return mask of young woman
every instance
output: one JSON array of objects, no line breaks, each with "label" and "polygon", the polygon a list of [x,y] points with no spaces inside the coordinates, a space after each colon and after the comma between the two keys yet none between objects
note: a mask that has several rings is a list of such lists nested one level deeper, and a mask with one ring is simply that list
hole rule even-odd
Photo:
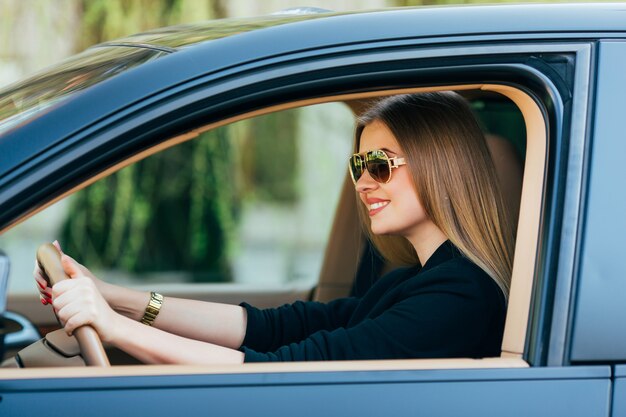
[{"label": "young woman", "polygon": [[359,200],[365,228],[380,253],[388,259],[412,266],[395,270],[376,281],[364,296],[339,299],[326,304],[314,302],[298,302],[275,309],[259,310],[245,303],[236,306],[164,297],[115,286],[100,280],[66,254],[62,258],[65,271],[72,278],[49,288],[37,267],[34,275],[41,289],[44,304],[51,303],[68,333],[85,324],[93,326],[103,340],[147,363],[235,363],[261,361],[296,361],[499,356],[512,263],[513,232],[502,199],[492,161],[482,133],[465,101],[453,91],[395,96],[380,101],[361,117],[356,130],[356,153],[350,158],[349,167]]}]

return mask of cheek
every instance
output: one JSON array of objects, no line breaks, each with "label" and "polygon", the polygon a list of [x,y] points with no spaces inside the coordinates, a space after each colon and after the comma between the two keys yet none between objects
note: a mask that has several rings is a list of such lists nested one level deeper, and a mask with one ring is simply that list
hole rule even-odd
[{"label": "cheek", "polygon": [[406,181],[397,188],[393,194],[397,196],[396,201],[398,210],[400,211],[402,216],[413,221],[421,219],[426,217],[425,211],[410,181]]},{"label": "cheek", "polygon": [[403,207],[403,211],[405,211],[407,216],[411,217],[413,219],[420,219],[426,217],[423,207],[417,197],[413,194],[414,195],[408,195],[407,198],[403,199],[402,203]]}]

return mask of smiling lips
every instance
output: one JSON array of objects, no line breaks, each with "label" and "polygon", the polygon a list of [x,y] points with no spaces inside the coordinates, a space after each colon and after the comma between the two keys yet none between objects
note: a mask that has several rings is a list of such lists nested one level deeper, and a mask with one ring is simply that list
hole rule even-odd
[{"label": "smiling lips", "polygon": [[373,199],[367,199],[367,203],[369,206],[369,215],[370,217],[376,214],[384,209],[390,202],[389,200]]}]

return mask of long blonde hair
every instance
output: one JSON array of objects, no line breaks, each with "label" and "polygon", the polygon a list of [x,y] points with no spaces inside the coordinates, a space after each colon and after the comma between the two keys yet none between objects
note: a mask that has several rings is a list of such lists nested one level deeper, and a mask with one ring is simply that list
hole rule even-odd
[{"label": "long blonde hair", "polygon": [[[381,100],[360,117],[356,127],[355,144],[357,150],[364,127],[375,121],[383,122],[392,132],[404,153],[412,178],[415,191],[426,213],[433,222],[459,250],[465,256],[491,276],[507,297],[510,285],[514,240],[512,223],[504,203],[493,162],[483,134],[466,101],[455,92],[433,92],[394,96]],[[404,264],[419,264],[419,260],[411,244],[404,237],[376,235],[372,233],[364,204],[359,204],[361,219],[370,239],[382,256],[390,262]]]}]

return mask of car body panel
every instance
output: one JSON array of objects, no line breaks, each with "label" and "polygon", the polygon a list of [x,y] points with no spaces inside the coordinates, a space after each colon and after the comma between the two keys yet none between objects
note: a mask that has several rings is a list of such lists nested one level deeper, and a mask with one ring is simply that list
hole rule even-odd
[{"label": "car body panel", "polygon": [[408,371],[281,373],[214,375],[193,375],[173,377],[137,377],[0,381],[0,392],[3,398],[0,409],[13,415],[27,415],[42,403],[55,404],[59,397],[66,399],[63,407],[49,407],[50,416],[67,415],[68,411],[89,409],[90,416],[107,416],[117,414],[184,415],[208,412],[224,416],[248,414],[273,415],[295,412],[304,416],[352,414],[368,416],[392,415],[483,416],[487,415],[599,417],[608,415],[610,391],[610,367],[592,367]]},{"label": "car body panel", "polygon": [[626,68],[626,43],[613,41],[600,43],[597,79],[595,121],[589,168],[589,182],[584,230],[584,243],[581,249],[581,261],[572,330],[571,361],[626,361],[626,332],[617,329],[623,329],[626,318],[624,298],[626,291],[626,258],[623,253],[626,242],[626,195],[623,191],[623,182],[626,177],[626,165],[622,158],[626,153],[626,144],[623,133],[624,114],[622,102],[626,91],[626,80],[622,74],[611,71],[612,68]]},{"label": "car body panel", "polygon": [[614,367],[614,372],[615,380],[614,378],[613,397],[611,417],[626,417],[626,365],[618,365]]}]

